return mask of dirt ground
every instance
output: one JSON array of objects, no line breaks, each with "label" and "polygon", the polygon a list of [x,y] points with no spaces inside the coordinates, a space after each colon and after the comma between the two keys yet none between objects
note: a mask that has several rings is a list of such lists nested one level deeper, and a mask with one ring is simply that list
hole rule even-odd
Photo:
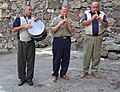
[{"label": "dirt ground", "polygon": [[27,86],[29,85],[25,83],[24,85],[20,87],[17,85],[18,81],[17,70],[17,55],[15,50],[13,53],[3,54],[5,53],[0,54],[0,92],[120,92],[120,62],[119,60],[117,61],[105,59],[102,58],[101,61],[99,69],[99,74],[100,74],[102,78],[100,79],[94,79],[90,74],[87,79],[83,80],[80,79],[79,76],[81,74],[83,65],[82,66],[83,54],[82,50],[80,51],[71,51],[71,59],[70,64],[67,75],[68,74],[70,78],[70,80],[66,81],[62,79],[60,79],[56,82],[54,82],[51,80],[52,64],[52,58],[51,47],[47,47],[47,48],[38,49],[37,47],[36,51],[36,55],[35,72],[33,82],[34,82],[34,86]]}]

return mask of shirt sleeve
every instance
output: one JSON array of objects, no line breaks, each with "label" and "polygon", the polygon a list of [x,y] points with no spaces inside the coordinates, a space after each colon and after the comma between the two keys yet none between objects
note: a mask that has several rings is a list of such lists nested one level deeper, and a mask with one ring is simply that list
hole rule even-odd
[{"label": "shirt sleeve", "polygon": [[13,29],[15,27],[19,27],[21,25],[20,22],[20,17],[18,17],[14,20],[13,25]]},{"label": "shirt sleeve", "polygon": [[87,18],[86,14],[80,19],[79,23],[80,25],[83,21],[87,20]]},{"label": "shirt sleeve", "polygon": [[71,19],[69,19],[70,23],[70,25],[73,29],[74,28],[74,24]]},{"label": "shirt sleeve", "polygon": [[50,28],[56,26],[57,22],[56,18],[54,18],[51,23],[50,26]]}]

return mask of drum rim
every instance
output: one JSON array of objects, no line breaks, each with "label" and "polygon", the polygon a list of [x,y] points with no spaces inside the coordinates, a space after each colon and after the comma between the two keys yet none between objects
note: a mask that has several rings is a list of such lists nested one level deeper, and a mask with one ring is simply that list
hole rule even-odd
[{"label": "drum rim", "polygon": [[[44,31],[45,30],[45,26],[43,22],[41,22],[40,20],[36,22],[32,22],[32,24],[34,27],[29,29],[28,29],[28,32],[30,35],[36,36],[42,34]],[[35,28],[35,24],[38,23],[43,26],[39,26],[40,29],[42,30],[40,33],[37,33],[38,34],[32,32],[33,31],[33,28],[35,28],[34,30],[38,30]],[[42,28],[40,28],[40,27],[42,27]]]}]

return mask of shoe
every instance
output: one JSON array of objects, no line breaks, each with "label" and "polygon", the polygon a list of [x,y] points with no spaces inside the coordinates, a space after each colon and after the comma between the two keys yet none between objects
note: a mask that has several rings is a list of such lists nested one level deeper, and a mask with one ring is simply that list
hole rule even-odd
[{"label": "shoe", "polygon": [[18,86],[22,86],[26,81],[27,80],[20,80],[18,84]]},{"label": "shoe", "polygon": [[98,72],[93,72],[91,73],[95,79],[100,79],[100,75],[99,77]]},{"label": "shoe", "polygon": [[81,79],[84,79],[89,75],[88,72],[83,72],[80,76]]},{"label": "shoe", "polygon": [[53,76],[52,79],[54,82],[58,80],[58,76]]},{"label": "shoe", "polygon": [[63,78],[65,80],[69,80],[70,78],[66,75],[64,75],[60,78]]},{"label": "shoe", "polygon": [[33,82],[30,78],[28,81],[27,79],[27,82],[29,86],[33,86]]}]

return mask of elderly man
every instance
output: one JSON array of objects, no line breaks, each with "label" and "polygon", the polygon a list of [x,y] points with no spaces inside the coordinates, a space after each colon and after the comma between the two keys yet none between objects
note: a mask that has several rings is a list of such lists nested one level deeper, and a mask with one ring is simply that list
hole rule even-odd
[{"label": "elderly man", "polygon": [[50,32],[52,33],[53,37],[52,47],[53,57],[53,71],[52,75],[53,77],[53,81],[56,81],[58,79],[60,66],[61,66],[60,75],[60,77],[66,80],[69,80],[69,77],[66,75],[68,68],[70,60],[70,52],[71,42],[71,38],[70,38],[73,32],[73,27],[72,29],[70,18],[66,15],[68,15],[68,10],[69,10],[67,6],[62,6],[61,9],[60,15],[54,18],[51,24]]},{"label": "elderly man", "polygon": [[103,36],[102,35],[104,32],[105,28],[109,27],[108,26],[108,23],[107,18],[104,12],[100,11],[99,8],[99,3],[97,1],[93,1],[95,2],[92,2],[91,6],[91,10],[89,10],[85,11],[85,14],[81,20],[81,25],[86,27],[85,30],[86,36],[85,34],[84,43],[84,53],[83,68],[83,72],[80,76],[81,79],[86,78],[89,73],[88,74],[89,70],[89,69],[91,65],[91,73],[94,77],[94,78],[98,79],[101,77],[98,74],[98,69],[100,61],[100,53],[102,45],[102,40]]},{"label": "elderly man", "polygon": [[[33,85],[32,78],[33,80],[34,71],[35,55],[35,44],[34,42],[28,33],[28,31],[26,31],[30,28],[32,28],[32,25],[28,23],[31,21],[32,7],[30,6],[26,6],[23,13],[23,16],[19,17],[16,18],[13,24],[13,27],[12,32],[17,32],[18,44],[18,76],[20,80],[18,84],[18,86],[20,86],[24,84],[26,82],[31,86]],[[37,19],[36,17],[35,20]]]}]

